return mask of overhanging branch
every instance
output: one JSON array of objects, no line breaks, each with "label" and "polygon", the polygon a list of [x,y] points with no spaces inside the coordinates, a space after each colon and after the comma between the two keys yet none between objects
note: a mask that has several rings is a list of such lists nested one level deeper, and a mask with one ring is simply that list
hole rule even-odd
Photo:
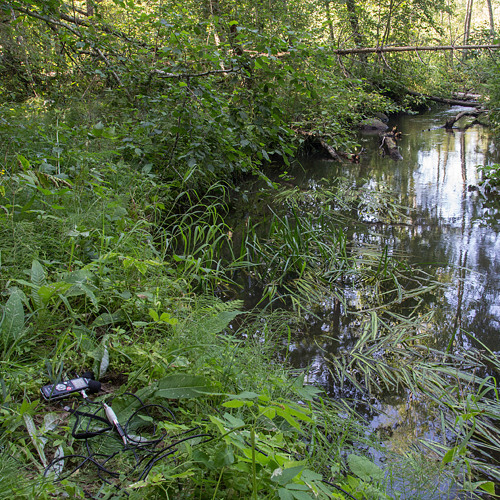
[{"label": "overhanging branch", "polygon": [[208,70],[204,72],[198,73],[172,73],[166,72],[162,70],[156,69],[152,71],[159,76],[159,78],[194,78],[217,74],[236,73],[241,71],[241,68],[228,68],[230,69],[212,70]]},{"label": "overhanging branch", "polygon": [[390,46],[370,47],[346,49],[335,49],[331,51],[335,54],[341,55],[356,54],[384,53],[391,52],[408,52],[431,51],[467,50],[500,49],[500,44],[482,44],[480,45],[452,45],[430,46]]}]

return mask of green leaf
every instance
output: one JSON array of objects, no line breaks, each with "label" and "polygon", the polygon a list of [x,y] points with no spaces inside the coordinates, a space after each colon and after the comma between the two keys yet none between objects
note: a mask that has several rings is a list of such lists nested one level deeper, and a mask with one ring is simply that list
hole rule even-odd
[{"label": "green leaf", "polygon": [[32,297],[33,302],[37,308],[43,307],[43,302],[41,297],[37,292],[40,287],[46,285],[46,278],[45,271],[43,267],[37,260],[33,260],[32,264],[31,273],[31,281],[33,286]]},{"label": "green leaf", "polygon": [[21,292],[18,290],[14,290],[11,294],[5,306],[3,319],[1,325],[2,334],[6,339],[17,340],[23,332],[24,324],[24,310],[21,298]]},{"label": "green leaf", "polygon": [[25,171],[30,168],[30,164],[29,162],[23,155],[19,154],[18,153],[17,157],[22,166]]},{"label": "green leaf", "polygon": [[289,483],[294,478],[303,470],[304,466],[296,466],[286,469],[278,468],[274,470],[271,476],[271,481],[275,482],[281,485],[285,485]]},{"label": "green leaf", "polygon": [[65,297],[71,297],[83,295],[87,296],[96,308],[98,307],[98,302],[96,297],[91,288],[87,285],[80,283],[76,283],[71,286],[66,292],[64,292]]},{"label": "green leaf", "polygon": [[488,493],[494,496],[495,494],[495,483],[491,481],[481,481],[473,483],[472,484],[474,488],[475,489],[480,488],[487,492]]},{"label": "green leaf", "polygon": [[323,479],[323,476],[320,474],[309,469],[305,469],[302,473],[301,475],[301,479],[305,482],[310,483],[314,481],[319,481],[320,483]]},{"label": "green leaf", "polygon": [[234,455],[231,447],[227,445],[223,450],[219,450],[215,455],[214,459],[214,463],[217,468],[222,468],[220,467],[228,466],[234,463]]},{"label": "green leaf", "polygon": [[105,326],[110,324],[114,325],[126,321],[126,316],[124,312],[120,309],[113,314],[107,313],[103,313],[100,315],[93,321],[92,326],[95,328]]},{"label": "green leaf", "polygon": [[70,283],[62,282],[51,283],[51,284],[40,287],[37,293],[42,299],[46,305],[52,297],[57,294],[66,292],[72,286]]},{"label": "green leaf", "polygon": [[265,407],[260,405],[259,404],[259,409],[260,415],[261,415],[272,420],[275,418],[276,414],[276,410],[274,407],[270,406]]},{"label": "green leaf", "polygon": [[203,376],[184,374],[175,374],[160,379],[157,384],[158,389],[155,393],[155,396],[163,398],[173,399],[188,398],[194,398],[213,393],[212,387],[209,381]]},{"label": "green leaf", "polygon": [[312,401],[314,397],[323,392],[323,390],[313,386],[304,385],[305,375],[304,373],[299,375],[294,382],[293,386],[299,396],[305,400]]},{"label": "green leaf", "polygon": [[177,323],[178,325],[178,320],[175,318],[171,317],[169,313],[167,312],[163,312],[160,317],[159,320],[161,322],[169,324],[173,326],[175,326]]},{"label": "green leaf", "polygon": [[95,137],[101,137],[103,133],[104,129],[104,126],[102,122],[98,122],[95,126],[94,124],[93,130],[92,132]]},{"label": "green leaf", "polygon": [[290,412],[286,409],[284,410],[278,407],[277,409],[276,407],[276,413],[283,418],[293,427],[300,431],[302,429],[301,428],[298,422],[291,416]]},{"label": "green leaf", "polygon": [[33,419],[31,415],[26,412],[23,416],[28,433],[37,452],[39,456],[43,466],[45,468],[49,465],[45,456],[44,449],[45,442],[39,438],[35,424]]},{"label": "green leaf", "polygon": [[289,490],[304,491],[309,491],[310,489],[307,485],[303,484],[294,483],[290,483],[285,487]]},{"label": "green leaf", "polygon": [[278,493],[280,499],[283,500],[293,500],[294,497],[290,491],[284,488],[279,488]]},{"label": "green leaf", "polygon": [[31,270],[31,281],[36,288],[37,289],[42,286],[46,284],[46,278],[45,271],[43,267],[37,260],[33,260]]},{"label": "green leaf", "polygon": [[312,500],[313,498],[311,495],[303,491],[292,491],[292,493],[293,497],[297,500]]},{"label": "green leaf", "polygon": [[244,421],[236,417],[234,417],[228,413],[225,413],[224,416],[223,416],[226,422],[224,425],[234,428],[236,428],[241,427],[245,425]]},{"label": "green leaf", "polygon": [[237,400],[231,400],[223,403],[222,406],[228,408],[239,408],[246,405],[246,403],[245,401]]},{"label": "green leaf", "polygon": [[285,411],[287,412],[294,417],[295,417],[300,420],[310,423],[314,421],[306,414],[311,412],[310,411],[310,410],[306,408],[295,408],[290,405],[284,405],[285,407]]},{"label": "green leaf", "polygon": [[347,459],[350,468],[352,472],[360,478],[365,481],[369,481],[373,480],[378,481],[382,481],[384,478],[384,472],[376,465],[366,457],[350,454]]},{"label": "green leaf", "polygon": [[65,273],[63,277],[64,282],[74,284],[82,283],[80,284],[93,283],[95,279],[94,275],[91,271],[84,269],[79,270],[68,273]]},{"label": "green leaf", "polygon": [[242,400],[252,399],[255,399],[259,397],[259,394],[249,391],[244,391],[236,395],[231,395],[227,396],[231,399]]},{"label": "green leaf", "polygon": [[204,321],[200,324],[200,329],[207,334],[215,335],[222,332],[229,324],[235,317],[243,313],[240,311],[223,311],[208,319]]},{"label": "green leaf", "polygon": [[458,452],[458,447],[454,447],[447,451],[442,460],[443,465],[444,464],[447,464],[452,462],[455,456]]},{"label": "green leaf", "polygon": [[155,323],[159,321],[159,317],[158,312],[151,308],[149,308],[148,313]]}]

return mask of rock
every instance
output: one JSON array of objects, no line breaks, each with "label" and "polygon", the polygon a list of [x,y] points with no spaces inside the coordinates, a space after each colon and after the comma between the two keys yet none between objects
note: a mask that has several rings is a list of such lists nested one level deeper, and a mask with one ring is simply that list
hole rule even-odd
[{"label": "rock", "polygon": [[367,118],[362,121],[359,125],[362,131],[370,133],[380,133],[386,131],[389,127],[378,118]]},{"label": "rock", "polygon": [[388,123],[389,119],[389,117],[385,114],[381,112],[376,112],[375,114],[374,112],[374,117],[378,118],[381,121],[386,124]]}]

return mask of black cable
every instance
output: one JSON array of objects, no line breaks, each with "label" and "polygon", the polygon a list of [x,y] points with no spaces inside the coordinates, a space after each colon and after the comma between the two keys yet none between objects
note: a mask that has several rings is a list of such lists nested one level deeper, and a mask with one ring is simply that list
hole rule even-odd
[{"label": "black cable", "polygon": [[[124,437],[119,449],[107,453],[98,452],[104,447],[114,446],[108,437],[115,426],[105,417],[98,414],[104,411],[104,403],[90,401],[85,397],[85,402],[76,409],[65,407],[76,419],[71,432],[74,439],[83,440],[86,453],[68,455],[56,458],[46,467],[44,475],[48,476],[50,472],[55,471],[60,462],[78,459],[77,465],[67,472],[55,478],[54,482],[60,482],[68,478],[87,465],[95,467],[99,478],[106,484],[115,485],[120,491],[121,488],[109,480],[119,478],[124,472],[123,468],[127,461],[120,459],[120,470],[114,470],[112,462],[115,457],[121,457],[128,452],[131,456],[130,465],[125,473],[128,479],[136,478],[140,480],[145,480],[153,467],[162,460],[174,457],[179,450],[178,446],[182,443],[191,440],[203,438],[198,444],[202,444],[215,438],[210,434],[205,433],[191,434],[200,429],[198,425],[174,435],[170,435],[165,431],[158,435],[158,423],[168,420],[176,422],[173,412],[166,406],[159,404],[146,404],[137,395],[125,392],[124,396],[132,396],[139,405],[128,418],[125,424],[121,426]],[[97,423],[101,426],[96,429],[93,425]],[[140,419],[147,416],[147,420]],[[129,492],[123,491],[127,496]]]},{"label": "black cable", "polygon": [[[68,411],[76,417],[75,423],[72,430],[72,436],[76,439],[87,439],[109,431],[114,427],[110,424],[108,420],[95,414],[90,413],[86,412],[82,412],[78,410],[68,409]],[[100,421],[106,425],[106,427],[95,431],[77,432],[82,417],[89,417],[87,418]]]}]

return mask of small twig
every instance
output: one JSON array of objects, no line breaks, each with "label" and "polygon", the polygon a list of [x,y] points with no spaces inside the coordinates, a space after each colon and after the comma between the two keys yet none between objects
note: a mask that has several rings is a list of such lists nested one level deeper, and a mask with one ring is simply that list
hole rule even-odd
[{"label": "small twig", "polygon": [[380,55],[385,65],[389,70],[394,71],[390,65],[388,63],[383,53],[381,51]]}]

